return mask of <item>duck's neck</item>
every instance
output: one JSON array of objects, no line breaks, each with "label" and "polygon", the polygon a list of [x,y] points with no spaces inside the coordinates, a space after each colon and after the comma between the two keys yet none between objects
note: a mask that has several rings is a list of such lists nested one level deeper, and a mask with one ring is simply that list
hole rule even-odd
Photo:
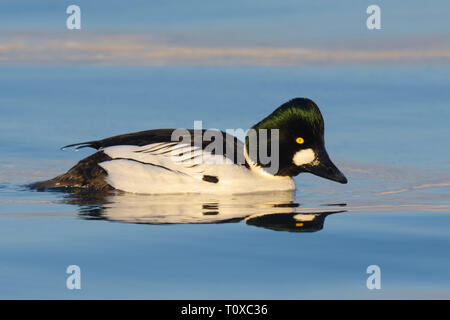
[{"label": "duck's neck", "polygon": [[252,160],[249,155],[248,153],[246,144],[244,144],[244,149],[243,151],[246,164],[247,167],[254,173],[264,177],[275,179],[284,179],[288,178],[291,179],[290,177],[282,176],[278,176],[270,173],[266,170],[260,165]]}]

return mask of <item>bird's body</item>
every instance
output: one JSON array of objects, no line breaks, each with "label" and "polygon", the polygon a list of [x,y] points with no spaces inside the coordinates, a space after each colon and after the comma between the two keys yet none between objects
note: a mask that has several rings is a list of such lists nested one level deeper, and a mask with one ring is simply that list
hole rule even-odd
[{"label": "bird's body", "polygon": [[[283,105],[254,127],[258,141],[262,141],[261,129],[277,130],[277,144],[271,144],[275,138],[270,135],[268,149],[272,156],[278,156],[274,172],[263,160],[260,152],[252,153],[251,140],[248,136],[245,143],[230,135],[220,131],[190,130],[168,129],[151,130],[116,136],[110,138],[67,146],[80,148],[89,147],[99,150],[94,154],[82,160],[66,173],[50,180],[33,184],[29,187],[41,190],[46,189],[64,189],[79,188],[98,191],[120,190],[125,192],[156,194],[166,193],[203,193],[224,194],[295,190],[295,185],[292,177],[302,171],[309,172],[344,183],[346,179],[330,161],[323,146],[323,121],[316,105],[311,100],[298,98]],[[206,134],[214,138],[205,139]]]}]

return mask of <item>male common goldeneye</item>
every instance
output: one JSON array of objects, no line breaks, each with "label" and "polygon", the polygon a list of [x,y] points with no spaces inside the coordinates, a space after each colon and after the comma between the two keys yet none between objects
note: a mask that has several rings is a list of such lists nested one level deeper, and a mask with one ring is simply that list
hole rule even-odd
[{"label": "male common goldeneye", "polygon": [[[170,193],[241,193],[294,190],[295,186],[292,177],[302,172],[308,172],[341,183],[347,183],[347,179],[331,161],[325,149],[324,140],[324,123],[319,108],[312,100],[304,98],[295,98],[282,105],[248,131],[245,144],[232,135],[219,131],[167,129],[150,130],[111,137],[106,139],[75,144],[64,147],[93,148],[99,151],[82,160],[67,172],[50,180],[29,185],[29,187],[40,190],[51,189],[71,190],[80,188],[95,191],[119,190],[128,192],[153,194]],[[211,148],[213,141],[219,143],[220,148]],[[268,154],[273,161],[267,163]],[[262,146],[266,147],[262,153]]]}]

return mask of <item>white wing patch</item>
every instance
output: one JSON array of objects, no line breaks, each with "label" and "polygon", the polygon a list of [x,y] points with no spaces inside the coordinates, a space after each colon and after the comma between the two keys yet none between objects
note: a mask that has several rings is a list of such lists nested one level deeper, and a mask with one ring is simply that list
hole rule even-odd
[{"label": "white wing patch", "polygon": [[207,165],[216,164],[232,163],[232,161],[221,155],[214,155],[197,146],[193,146],[189,144],[178,143],[156,143],[140,147],[138,146],[125,145],[109,147],[101,150],[113,159],[120,159],[138,162],[144,164],[163,167],[168,170],[189,175],[196,177],[204,172]]},{"label": "white wing patch", "polygon": [[165,142],[163,143],[156,143],[143,146],[124,145],[108,147],[101,150],[114,160],[110,160],[98,164],[108,172],[107,182],[115,188],[121,190],[139,193],[168,193],[172,190],[179,189],[177,186],[185,184],[187,189],[194,184],[200,184],[204,189],[206,184],[213,184],[202,180],[204,175],[208,175],[208,166],[220,164],[232,164],[232,161],[221,155],[214,155],[209,152],[205,151],[200,147],[176,142]]}]

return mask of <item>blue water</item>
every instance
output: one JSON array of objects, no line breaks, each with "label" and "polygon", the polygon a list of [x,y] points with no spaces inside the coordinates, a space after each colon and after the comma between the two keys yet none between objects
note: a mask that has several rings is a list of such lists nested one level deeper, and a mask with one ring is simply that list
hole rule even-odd
[{"label": "blue water", "polygon": [[[0,75],[0,298],[360,298],[450,298],[450,161],[450,110],[449,65],[423,65],[381,66],[241,67],[1,67]],[[307,174],[298,175],[296,194],[223,197],[178,196],[164,197],[120,194],[107,197],[88,197],[52,192],[31,192],[22,186],[27,183],[50,178],[65,171],[93,151],[83,149],[78,152],[58,150],[63,145],[124,133],[156,128],[191,128],[194,120],[202,120],[205,128],[249,128],[283,102],[297,96],[311,98],[318,104],[325,118],[325,138],[329,155],[350,181],[348,185],[342,185]],[[80,266],[82,274],[82,290],[66,289],[66,267],[73,264]],[[368,290],[366,267],[377,264],[381,269],[381,290]],[[163,224],[176,221],[184,224]]]}]

